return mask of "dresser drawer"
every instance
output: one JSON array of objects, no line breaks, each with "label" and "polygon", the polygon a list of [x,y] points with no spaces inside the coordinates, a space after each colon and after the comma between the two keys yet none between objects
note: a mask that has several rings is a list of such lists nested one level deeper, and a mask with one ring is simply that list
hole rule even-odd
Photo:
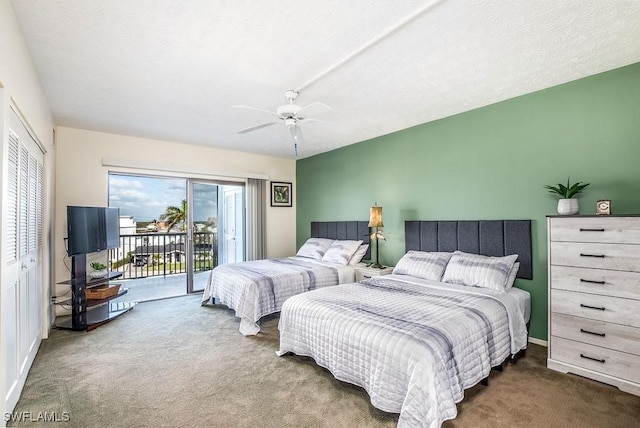
[{"label": "dresser drawer", "polygon": [[640,301],[628,299],[568,291],[564,290],[551,289],[551,313],[558,313],[607,322],[636,327],[640,328]]},{"label": "dresser drawer", "polygon": [[597,269],[551,265],[550,272],[551,288],[613,296],[631,298],[640,300],[640,272],[633,272]]},{"label": "dresser drawer", "polygon": [[557,241],[586,242],[601,243],[619,243],[640,244],[640,222],[638,217],[575,217],[571,218],[550,218],[550,241]]},{"label": "dresser drawer", "polygon": [[552,359],[588,369],[608,375],[625,379],[632,382],[640,382],[640,357],[635,355],[599,347],[583,343],[552,336],[551,341],[550,355]]},{"label": "dresser drawer", "polygon": [[555,265],[574,266],[581,267],[605,269],[640,272],[640,245],[624,244],[626,245],[593,243],[561,242],[550,242],[550,264]]},{"label": "dresser drawer", "polygon": [[640,356],[640,329],[632,327],[609,323],[556,313],[551,313],[551,335],[594,345]]}]

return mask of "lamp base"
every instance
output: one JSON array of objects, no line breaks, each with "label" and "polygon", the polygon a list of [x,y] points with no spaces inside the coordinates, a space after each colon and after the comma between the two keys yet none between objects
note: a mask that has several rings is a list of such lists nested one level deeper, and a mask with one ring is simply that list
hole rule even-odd
[{"label": "lamp base", "polygon": [[376,262],[377,263],[373,263],[370,267],[372,268],[381,269],[385,267],[385,266],[382,265]]}]

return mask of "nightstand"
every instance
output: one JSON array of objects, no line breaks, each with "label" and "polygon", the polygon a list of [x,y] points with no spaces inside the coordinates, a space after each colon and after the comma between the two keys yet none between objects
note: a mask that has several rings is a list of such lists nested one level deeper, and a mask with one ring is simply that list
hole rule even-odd
[{"label": "nightstand", "polygon": [[391,274],[393,270],[393,267],[386,266],[382,268],[376,268],[368,267],[364,264],[358,264],[355,268],[356,283],[363,280],[368,279],[375,276],[379,276]]}]

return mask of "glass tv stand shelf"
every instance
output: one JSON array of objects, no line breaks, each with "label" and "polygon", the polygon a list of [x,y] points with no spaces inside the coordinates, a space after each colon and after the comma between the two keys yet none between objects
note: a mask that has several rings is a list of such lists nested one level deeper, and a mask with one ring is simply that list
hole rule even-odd
[{"label": "glass tv stand shelf", "polygon": [[122,272],[109,272],[106,277],[87,280],[86,271],[86,254],[73,255],[72,266],[72,276],[70,280],[61,283],[71,285],[71,298],[64,300],[56,301],[55,304],[71,308],[72,314],[67,316],[58,316],[54,324],[56,328],[80,331],[89,331],[101,325],[114,319],[132,309],[137,304],[133,302],[111,302],[115,299],[127,293],[127,289],[121,288],[117,294],[101,299],[87,299],[85,293],[86,289],[101,286],[108,285],[112,279],[116,279],[122,276]]}]

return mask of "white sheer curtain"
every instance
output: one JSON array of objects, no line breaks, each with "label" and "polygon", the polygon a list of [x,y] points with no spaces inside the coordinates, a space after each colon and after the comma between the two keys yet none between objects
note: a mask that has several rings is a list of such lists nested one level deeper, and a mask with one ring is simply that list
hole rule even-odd
[{"label": "white sheer curtain", "polygon": [[266,184],[266,180],[249,178],[247,182],[247,243],[246,252],[248,261],[263,259],[266,257],[266,206],[267,201]]}]

